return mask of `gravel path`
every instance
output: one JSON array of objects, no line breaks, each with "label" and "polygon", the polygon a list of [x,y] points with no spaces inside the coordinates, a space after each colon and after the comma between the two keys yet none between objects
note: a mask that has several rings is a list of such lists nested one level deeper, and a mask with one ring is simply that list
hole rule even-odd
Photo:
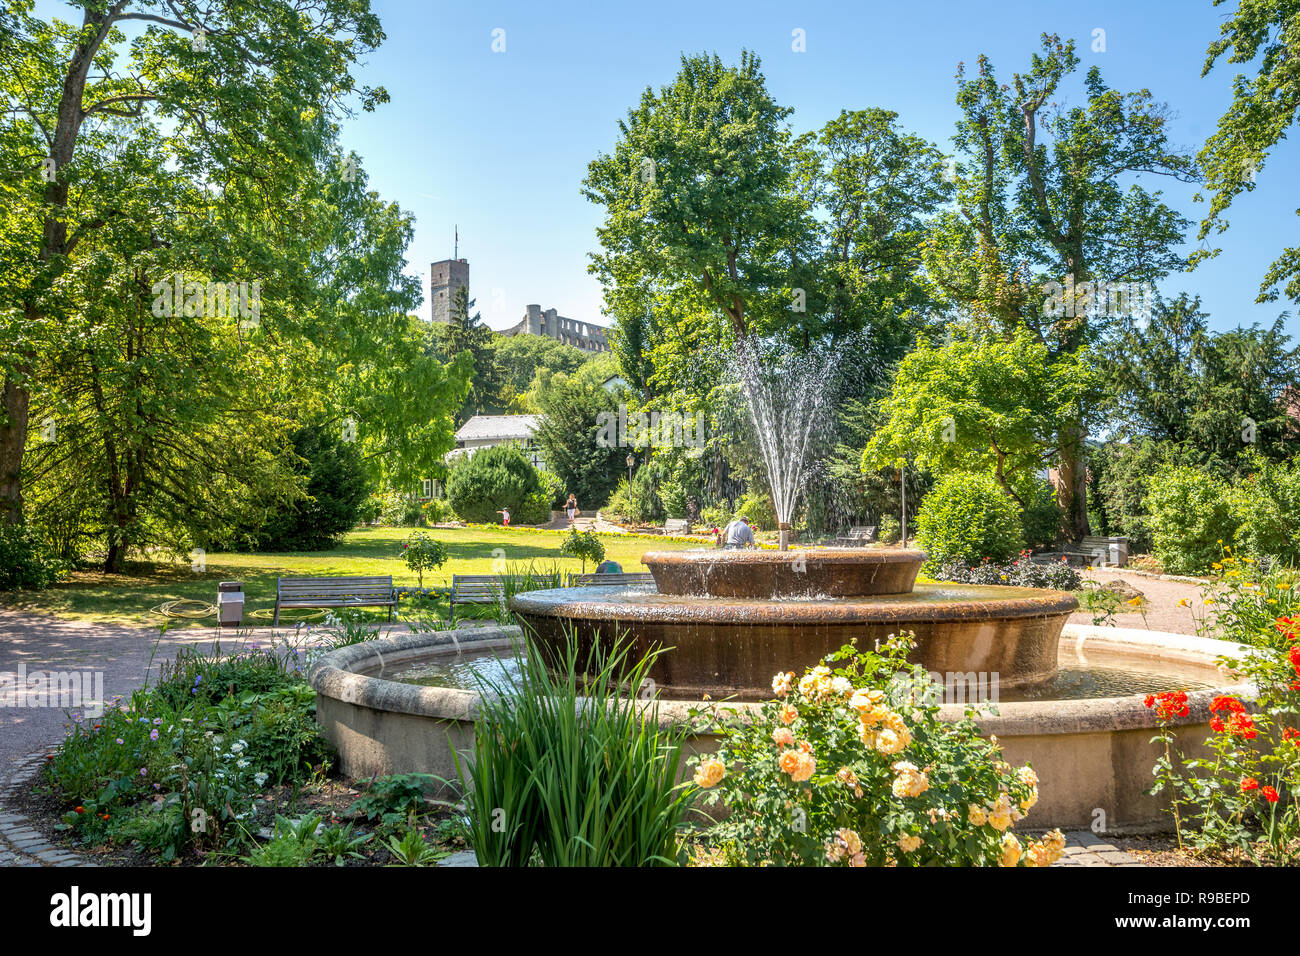
[{"label": "gravel path", "polygon": [[[1203,617],[1205,609],[1200,587],[1186,582],[1163,580],[1136,574],[1124,569],[1089,569],[1084,574],[1085,578],[1100,584],[1120,580],[1143,594],[1147,602],[1143,612],[1116,613],[1110,621],[1114,626],[1155,630],[1195,636],[1198,617]],[[1070,623],[1091,624],[1093,619],[1091,612],[1081,610],[1070,616]],[[1180,606],[1180,600],[1187,603]]]}]

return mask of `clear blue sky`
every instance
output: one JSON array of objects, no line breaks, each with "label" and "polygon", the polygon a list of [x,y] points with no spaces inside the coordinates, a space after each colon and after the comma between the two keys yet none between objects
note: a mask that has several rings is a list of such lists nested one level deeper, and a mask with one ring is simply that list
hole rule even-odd
[{"label": "clear blue sky", "polygon": [[[1002,77],[1025,67],[1044,30],[1076,39],[1083,63],[1075,81],[1095,61],[1110,85],[1124,91],[1146,87],[1174,110],[1173,141],[1198,149],[1228,102],[1232,67],[1222,63],[1205,79],[1199,78],[1204,52],[1225,15],[1207,0],[937,2],[769,3],[760,2],[552,3],[439,3],[374,0],[389,40],[358,72],[360,82],[387,87],[393,102],[346,125],[344,143],[362,155],[375,189],[417,215],[417,231],[409,256],[413,272],[451,254],[453,227],[460,226],[460,255],[471,260],[471,290],[486,321],[497,329],[513,323],[531,301],[578,319],[602,322],[600,285],[585,271],[601,213],[578,192],[588,161],[613,145],[617,121],[646,88],[671,81],[683,51],[715,51],[733,61],[744,47],[760,53],[772,95],[795,110],[792,121],[798,131],[819,126],[844,108],[883,107],[897,111],[904,126],[950,149],[956,64],[987,52]],[[1262,272],[1284,246],[1296,243],[1300,147],[1292,140],[1273,155],[1254,193],[1236,200],[1221,256],[1191,274],[1170,276],[1161,293],[1199,292],[1216,328],[1273,320],[1285,306],[1253,304]],[[1169,201],[1195,221],[1202,213],[1189,186],[1160,179]],[[791,52],[791,32],[798,27],[806,32],[807,52]],[[1091,52],[1093,29],[1105,29],[1106,52]],[[505,30],[505,53],[492,52],[492,30]]]}]

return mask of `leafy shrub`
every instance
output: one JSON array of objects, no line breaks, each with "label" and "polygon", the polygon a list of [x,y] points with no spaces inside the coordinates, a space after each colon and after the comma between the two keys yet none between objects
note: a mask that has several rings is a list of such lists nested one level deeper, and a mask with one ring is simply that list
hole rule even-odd
[{"label": "leafy shrub", "polygon": [[441,524],[453,520],[455,516],[447,502],[443,499],[436,498],[423,502],[420,506],[424,522],[430,525]]},{"label": "leafy shrub", "polygon": [[512,523],[523,525],[534,525],[545,524],[550,520],[552,508],[549,496],[545,491],[539,491],[528,496],[517,511],[512,511]]},{"label": "leafy shrub", "polygon": [[888,513],[879,519],[877,537],[883,543],[889,545],[897,544],[901,536],[901,527],[899,519]]},{"label": "leafy shrub", "polygon": [[363,795],[349,808],[349,814],[361,816],[370,821],[377,821],[386,826],[392,826],[404,823],[412,824],[428,811],[424,793],[430,786],[433,778],[426,774],[411,773],[390,775],[374,779]]},{"label": "leafy shrub", "polygon": [[769,496],[766,492],[748,491],[737,500],[734,517],[745,517],[749,520],[751,527],[761,530],[776,530],[777,522],[777,517]]},{"label": "leafy shrub", "polygon": [[722,529],[731,521],[732,509],[725,501],[714,505],[707,506],[702,509],[700,519],[703,525],[710,528],[715,527]]},{"label": "leafy shrub", "polygon": [[1027,504],[1021,516],[1024,540],[1029,548],[1045,548],[1050,546],[1060,537],[1061,527],[1061,512],[1051,487],[1046,482],[1038,482],[1022,498]]},{"label": "leafy shrub", "polygon": [[1234,490],[1234,506],[1240,525],[1237,532],[1237,539],[1241,549],[1256,558],[1273,557],[1291,564],[1300,565],[1300,460],[1286,464],[1275,463],[1256,456],[1254,473],[1245,477]]},{"label": "leafy shrub", "polygon": [[356,446],[323,427],[312,426],[298,430],[294,437],[294,451],[299,460],[295,470],[306,476],[305,497],[285,504],[270,515],[254,533],[255,549],[262,551],[317,551],[333,548],[343,534],[353,529],[360,519],[363,503],[368,495],[367,481],[360,454]]},{"label": "leafy shrub", "polygon": [[1169,574],[1197,574],[1206,571],[1221,555],[1225,543],[1232,544],[1238,523],[1227,482],[1188,466],[1166,466],[1149,478],[1147,493],[1154,554]]},{"label": "leafy shrub", "polygon": [[628,488],[628,496],[629,518],[636,523],[651,523],[661,521],[665,516],[663,501],[659,495],[657,482],[653,467],[643,467],[634,472],[633,478]]},{"label": "leafy shrub", "polygon": [[933,573],[945,564],[956,561],[972,567],[986,559],[998,563],[1008,562],[1025,547],[1019,509],[991,475],[980,473],[954,472],[941,479],[923,501],[916,519],[918,546],[928,554],[924,572]]},{"label": "leafy shrub", "polygon": [[1030,560],[1029,552],[1025,551],[1015,560],[1005,563],[983,561],[974,566],[951,561],[941,566],[933,576],[938,580],[969,584],[1014,586],[1072,591],[1082,587],[1082,579],[1078,570],[1063,560],[1046,563],[1037,563]]},{"label": "leafy shrub", "polygon": [[67,564],[51,554],[32,529],[25,525],[0,525],[0,592],[24,589],[35,590],[47,588],[54,584],[67,569]]},{"label": "leafy shrub", "polygon": [[585,661],[578,656],[577,641],[571,641],[552,660],[535,644],[527,647],[514,684],[484,688],[470,764],[456,762],[467,805],[470,842],[481,865],[528,866],[535,860],[545,866],[648,866],[672,864],[678,860],[678,843],[693,793],[677,784],[684,730],[664,726],[621,693],[621,688],[641,688],[654,656],[632,661],[622,643],[605,656],[595,653]]},{"label": "leafy shrub", "polygon": [[581,559],[584,573],[588,559],[594,566],[599,565],[605,555],[605,548],[597,533],[590,531],[579,532],[576,528],[570,528],[561,545],[560,550],[562,554]]},{"label": "leafy shrub", "polygon": [[763,704],[758,714],[723,718],[724,740],[716,754],[696,758],[695,784],[707,790],[706,803],[724,803],[728,817],[707,831],[695,862],[754,865],[926,866],[931,865],[1049,865],[1063,853],[1064,837],[1056,830],[1024,846],[1010,831],[1037,802],[1037,778],[1029,766],[1015,769],[1003,762],[998,747],[982,736],[970,711],[957,723],[938,719],[942,692],[921,667],[907,664],[906,655],[914,645],[909,635],[892,636],[877,653],[846,646],[796,680],[792,672],[775,676],[773,687],[778,699]]},{"label": "leafy shrub", "polygon": [[558,510],[562,508],[564,500],[567,497],[563,480],[557,475],[543,468],[538,470],[538,474],[542,496],[545,500],[548,510]]},{"label": "leafy shrub", "polygon": [[381,519],[384,511],[384,496],[377,493],[370,493],[359,505],[357,513],[357,519],[359,523],[369,525]]},{"label": "leafy shrub", "polygon": [[685,487],[678,481],[667,481],[660,486],[660,496],[664,509],[666,517],[675,518],[686,518],[687,502],[688,496]]},{"label": "leafy shrub", "polygon": [[422,525],[425,515],[424,504],[416,495],[390,491],[381,496],[382,507],[379,519],[382,525],[393,527],[412,527]]},{"label": "leafy shrub", "polygon": [[498,520],[497,511],[504,508],[510,510],[513,517],[520,514],[529,498],[543,492],[538,471],[519,448],[511,443],[479,449],[473,454],[461,458],[452,469],[447,482],[447,500],[453,510],[461,519],[471,522],[491,523]]},{"label": "leafy shrub", "polygon": [[613,520],[621,519],[626,521],[631,520],[631,513],[632,509],[629,496],[629,485],[627,479],[621,479],[600,511],[607,518]]},{"label": "leafy shrub", "polygon": [[417,573],[419,587],[423,589],[423,575],[426,571],[433,570],[443,565],[448,560],[448,551],[444,543],[431,537],[425,533],[417,531],[411,534],[403,545],[402,558],[408,569]]}]

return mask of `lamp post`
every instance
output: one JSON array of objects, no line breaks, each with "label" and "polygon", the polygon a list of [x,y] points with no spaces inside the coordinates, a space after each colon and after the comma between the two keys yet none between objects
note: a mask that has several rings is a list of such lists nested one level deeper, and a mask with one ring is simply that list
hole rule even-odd
[{"label": "lamp post", "polygon": [[629,453],[626,457],[626,464],[628,468],[628,480],[630,485],[632,478],[632,472],[636,459],[634,453]]}]

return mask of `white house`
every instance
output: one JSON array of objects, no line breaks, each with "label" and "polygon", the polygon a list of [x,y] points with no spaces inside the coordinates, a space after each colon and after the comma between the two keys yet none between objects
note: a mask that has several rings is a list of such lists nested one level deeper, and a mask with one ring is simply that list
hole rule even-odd
[{"label": "white house", "polygon": [[540,415],[525,414],[521,415],[474,415],[455,433],[456,448],[447,454],[446,460],[449,464],[461,455],[472,455],[479,449],[512,442],[518,444],[535,467],[542,470],[545,466],[542,452],[533,437],[542,420]]}]

